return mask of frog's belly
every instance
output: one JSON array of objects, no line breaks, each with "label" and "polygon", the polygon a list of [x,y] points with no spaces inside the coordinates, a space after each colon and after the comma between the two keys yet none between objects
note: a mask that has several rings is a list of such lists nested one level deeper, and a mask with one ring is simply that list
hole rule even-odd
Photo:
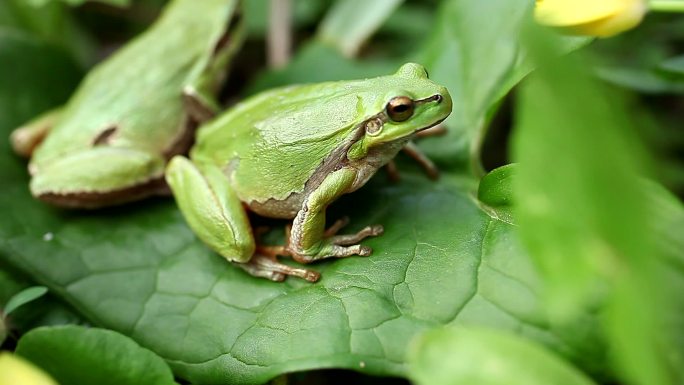
[{"label": "frog's belly", "polygon": [[259,202],[254,200],[245,202],[249,209],[259,215],[272,218],[293,219],[296,215],[303,205],[304,195],[303,193],[298,193],[292,192],[286,199],[282,200],[269,199],[263,202]]}]

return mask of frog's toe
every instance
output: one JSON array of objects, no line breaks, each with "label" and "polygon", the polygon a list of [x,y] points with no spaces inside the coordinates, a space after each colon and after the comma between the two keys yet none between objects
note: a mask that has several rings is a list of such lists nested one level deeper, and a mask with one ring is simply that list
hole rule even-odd
[{"label": "frog's toe", "polygon": [[293,267],[280,263],[276,257],[258,254],[255,254],[247,263],[237,263],[237,265],[250,274],[254,276],[268,279],[273,281],[280,282],[284,281],[287,276],[295,276],[311,282],[316,282],[320,277],[320,273],[315,271],[306,269]]},{"label": "frog's toe", "polygon": [[362,229],[358,232],[354,234],[342,235],[334,236],[329,238],[330,242],[336,245],[344,246],[353,245],[358,243],[364,239],[371,236],[376,236],[381,235],[384,231],[383,225],[373,225],[371,226],[367,226]]}]

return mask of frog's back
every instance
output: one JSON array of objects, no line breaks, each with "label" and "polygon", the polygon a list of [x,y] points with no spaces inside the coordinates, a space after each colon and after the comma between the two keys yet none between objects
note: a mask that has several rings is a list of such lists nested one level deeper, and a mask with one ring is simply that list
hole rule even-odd
[{"label": "frog's back", "polygon": [[171,146],[184,131],[182,123],[184,116],[181,93],[193,70],[212,51],[222,29],[221,23],[226,24],[225,16],[235,4],[227,5],[225,0],[176,0],[166,10],[159,20],[144,33],[91,71],[86,77],[66,106],[59,121],[33,156],[32,163],[35,167],[71,152],[92,147],[103,135],[108,137],[108,146],[134,148],[159,153]]},{"label": "frog's back", "polygon": [[306,183],[332,151],[349,143],[356,126],[366,118],[364,105],[374,103],[375,94],[367,81],[337,82],[291,86],[261,93],[235,106],[228,112],[201,128],[197,136],[197,142],[192,151],[193,159],[202,162],[210,162],[222,166],[230,175],[232,183],[241,200],[263,202],[269,199],[284,200],[293,193],[303,192]]}]

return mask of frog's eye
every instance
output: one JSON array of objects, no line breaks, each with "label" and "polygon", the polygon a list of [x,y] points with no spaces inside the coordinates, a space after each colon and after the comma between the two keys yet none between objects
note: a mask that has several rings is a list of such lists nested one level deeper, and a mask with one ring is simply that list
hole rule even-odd
[{"label": "frog's eye", "polygon": [[414,109],[414,104],[413,100],[408,97],[404,96],[393,97],[386,105],[386,110],[387,114],[391,120],[396,122],[400,122],[404,121],[408,119],[413,115]]}]

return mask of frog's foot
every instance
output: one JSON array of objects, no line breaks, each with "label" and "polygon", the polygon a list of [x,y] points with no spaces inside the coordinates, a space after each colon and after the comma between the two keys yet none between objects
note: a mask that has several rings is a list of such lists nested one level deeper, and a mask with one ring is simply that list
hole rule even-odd
[{"label": "frog's foot", "polygon": [[295,276],[311,282],[316,282],[320,277],[320,273],[312,270],[292,267],[278,262],[277,255],[284,255],[284,247],[280,246],[257,246],[257,251],[248,262],[236,264],[253,276],[265,278],[278,282],[282,281],[288,276]]},{"label": "frog's foot", "polygon": [[[300,250],[294,245],[289,244],[285,249],[285,253],[289,255],[296,261],[300,263],[310,263],[321,259],[332,258],[340,258],[358,255],[359,256],[368,256],[373,252],[370,247],[358,244],[359,242],[368,237],[381,235],[384,231],[382,225],[375,225],[365,227],[355,234],[339,235],[330,236],[321,241],[320,247],[315,250]],[[331,230],[339,230],[340,225],[336,225],[344,222],[344,218],[336,223],[325,233],[327,233]]]}]

